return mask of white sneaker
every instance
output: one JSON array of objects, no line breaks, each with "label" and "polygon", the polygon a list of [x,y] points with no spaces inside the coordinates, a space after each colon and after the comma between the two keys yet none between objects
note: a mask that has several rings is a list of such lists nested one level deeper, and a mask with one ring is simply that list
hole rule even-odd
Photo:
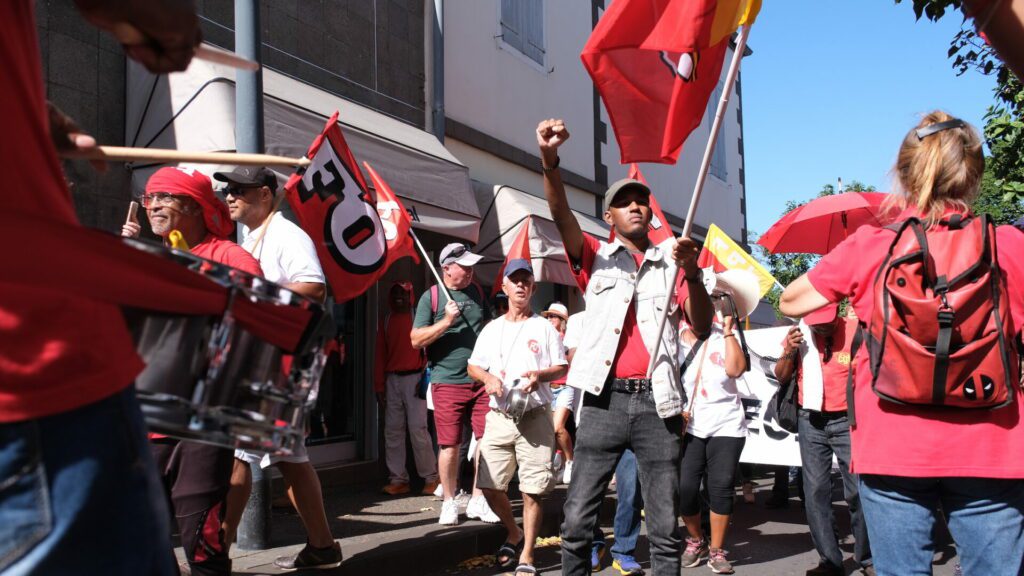
[{"label": "white sneaker", "polygon": [[441,525],[449,525],[453,526],[459,524],[459,518],[458,505],[454,499],[448,499],[443,502],[438,523]]},{"label": "white sneaker", "polygon": [[500,522],[500,519],[490,508],[484,497],[475,497],[470,500],[466,513],[468,519],[477,519],[486,523],[494,524]]},{"label": "white sneaker", "polygon": [[433,496],[439,498],[443,497],[443,485],[439,482],[436,488],[433,493]]},{"label": "white sneaker", "polygon": [[571,481],[572,472],[574,463],[571,459],[565,462],[564,469],[562,477],[562,482],[565,484],[569,484]]},{"label": "white sneaker", "polygon": [[460,490],[458,494],[454,498],[457,505],[459,514],[467,514],[467,511],[471,503],[471,496],[464,491]]}]

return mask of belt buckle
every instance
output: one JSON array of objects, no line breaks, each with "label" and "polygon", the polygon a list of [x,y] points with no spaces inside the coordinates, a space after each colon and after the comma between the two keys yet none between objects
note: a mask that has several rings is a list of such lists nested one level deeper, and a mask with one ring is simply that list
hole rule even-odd
[{"label": "belt buckle", "polygon": [[626,379],[626,389],[628,393],[634,394],[640,392],[640,382],[635,379]]}]

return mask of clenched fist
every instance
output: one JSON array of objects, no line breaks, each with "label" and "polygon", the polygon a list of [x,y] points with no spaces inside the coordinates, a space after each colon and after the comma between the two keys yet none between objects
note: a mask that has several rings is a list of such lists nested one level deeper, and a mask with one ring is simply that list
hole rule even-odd
[{"label": "clenched fist", "polygon": [[542,158],[545,167],[552,168],[557,160],[557,148],[561,146],[565,141],[569,139],[570,135],[562,119],[548,119],[540,122],[536,130],[538,144],[540,148]]}]

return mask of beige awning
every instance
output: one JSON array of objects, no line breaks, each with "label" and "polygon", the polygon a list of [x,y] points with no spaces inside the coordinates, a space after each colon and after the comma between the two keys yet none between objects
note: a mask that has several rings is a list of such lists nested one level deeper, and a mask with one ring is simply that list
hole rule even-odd
[{"label": "beige awning", "polygon": [[[413,214],[415,227],[474,243],[478,240],[480,214],[472,189],[468,169],[432,135],[398,120],[268,69],[264,69],[264,118],[266,153],[301,157],[332,113],[338,109],[343,132],[357,160],[369,162],[388,183]],[[201,151],[234,151],[234,69],[195,59],[186,72],[156,77],[129,60],[127,79],[126,145]],[[139,192],[150,175],[159,166],[134,166],[132,185]],[[203,165],[195,167],[208,174],[231,167]],[[273,167],[283,182],[292,170],[286,167]]]},{"label": "beige awning", "polygon": [[[552,219],[545,199],[508,186],[493,186],[474,181],[473,186],[478,204],[484,215],[480,225],[480,238],[474,250],[483,255],[484,259],[476,267],[481,283],[492,283],[508,250],[528,217],[530,221],[530,248],[536,280],[572,286],[576,285],[570,273],[560,235]],[[573,211],[584,232],[602,240],[607,239],[609,229],[601,220]]]}]

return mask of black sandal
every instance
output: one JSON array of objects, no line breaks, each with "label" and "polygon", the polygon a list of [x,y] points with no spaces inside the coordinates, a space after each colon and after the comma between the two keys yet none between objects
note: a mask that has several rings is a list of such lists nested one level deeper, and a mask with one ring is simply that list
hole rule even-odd
[{"label": "black sandal", "polygon": [[[525,536],[518,544],[514,545],[508,542],[502,544],[495,555],[495,560],[498,565],[503,568],[511,567],[517,561],[525,540]],[[502,557],[506,558],[503,562]]]},{"label": "black sandal", "polygon": [[526,563],[522,563],[517,566],[514,573],[517,575],[521,573],[537,575],[537,569],[531,564]]}]

